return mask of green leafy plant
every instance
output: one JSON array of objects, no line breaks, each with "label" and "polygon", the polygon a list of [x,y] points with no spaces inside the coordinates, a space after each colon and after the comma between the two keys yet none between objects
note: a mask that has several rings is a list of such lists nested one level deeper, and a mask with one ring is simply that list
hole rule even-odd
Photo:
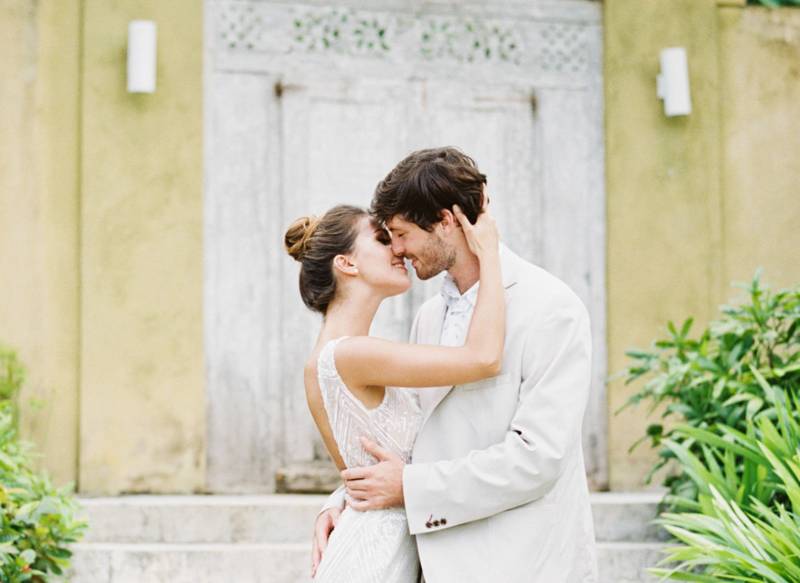
[{"label": "green leafy plant", "polygon": [[[776,387],[795,395],[800,387],[800,287],[772,292],[762,284],[758,273],[746,287],[747,299],[738,306],[722,306],[722,318],[713,322],[696,338],[690,338],[692,319],[686,320],[680,328],[669,322],[668,337],[656,341],[650,350],[632,350],[627,353],[632,362],[624,372],[626,383],[645,382],[620,410],[644,402],[649,402],[649,414],[662,407],[662,422],[651,424],[642,438],[632,445],[631,450],[644,441],[659,449],[659,458],[647,478],[648,483],[655,472],[677,457],[676,449],[665,445],[665,438],[683,445],[695,456],[704,456],[702,446],[690,435],[669,430],[663,421],[679,422],[690,428],[706,430],[723,439],[729,430],[745,432],[750,422],[760,415],[776,418],[777,413],[767,391],[768,387]],[[670,499],[696,500],[699,491],[686,466],[679,466],[679,473],[668,476],[663,484],[669,488]],[[733,464],[734,472],[743,472],[745,466],[735,457]]]},{"label": "green leafy plant", "polygon": [[0,346],[0,400],[8,400],[12,399],[17,395],[25,381],[25,370],[14,351]]},{"label": "green leafy plant", "polygon": [[26,372],[24,367],[19,360],[15,351],[0,345],[0,401],[14,401],[19,393],[25,381],[26,376]]},{"label": "green leafy plant", "polygon": [[[683,544],[669,548],[665,561],[673,567],[652,569],[653,573],[669,579],[685,581],[754,581],[783,582],[800,581],[800,420],[800,399],[795,396],[787,397],[781,389],[765,384],[764,389],[773,408],[760,414],[747,424],[746,434],[726,427],[721,437],[714,432],[684,425],[675,428],[673,432],[700,447],[702,456],[695,455],[685,443],[669,440],[663,442],[676,456],[698,488],[698,500],[684,500],[676,506],[693,507],[691,512],[663,514],[658,522]],[[742,461],[743,468],[737,468],[737,459]]]},{"label": "green leafy plant", "polygon": [[64,573],[72,554],[66,546],[79,540],[86,527],[85,523],[77,519],[77,504],[69,487],[57,489],[52,486],[48,478],[33,469],[31,447],[18,439],[14,401],[25,380],[25,370],[13,351],[4,348],[0,353],[0,580],[5,583],[44,582]]}]

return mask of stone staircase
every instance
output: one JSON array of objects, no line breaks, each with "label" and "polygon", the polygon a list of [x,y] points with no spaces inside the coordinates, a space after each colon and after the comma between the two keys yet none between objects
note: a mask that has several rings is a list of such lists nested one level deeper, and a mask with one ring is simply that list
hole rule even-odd
[{"label": "stone staircase", "polygon": [[[128,496],[109,498],[85,498],[81,500],[90,527],[83,542],[74,546],[72,583],[219,583],[292,583],[309,581],[310,539],[313,521],[325,497],[310,495],[265,495],[261,496]],[[664,537],[650,522],[656,513],[659,494],[601,493],[592,496],[602,583],[635,583],[656,580],[646,575],[645,568],[659,561]]]}]

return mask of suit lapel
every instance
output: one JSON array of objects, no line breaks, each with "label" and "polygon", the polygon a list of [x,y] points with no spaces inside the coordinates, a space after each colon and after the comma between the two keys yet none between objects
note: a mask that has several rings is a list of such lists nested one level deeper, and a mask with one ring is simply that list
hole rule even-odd
[{"label": "suit lapel", "polygon": [[501,272],[504,288],[508,289],[518,282],[518,267],[522,260],[506,246],[501,243],[500,248],[500,256]]},{"label": "suit lapel", "polygon": [[422,342],[426,344],[440,344],[441,335],[443,326],[446,309],[446,304],[443,298],[439,297],[437,302],[433,309],[426,316],[420,324],[422,325],[421,334]]},{"label": "suit lapel", "polygon": [[[446,308],[446,304],[441,297],[429,314],[425,314],[419,323],[420,328],[419,343],[424,344],[440,344]],[[423,389],[419,391],[420,403],[423,413],[423,424],[441,402],[453,388],[452,384],[451,386]],[[501,244],[500,255],[501,268],[504,288],[507,289],[513,286],[517,281],[517,262],[521,260],[503,244]]]},{"label": "suit lapel", "polygon": [[[419,322],[420,328],[419,343],[436,345],[440,344],[441,334],[445,317],[446,305],[443,299],[440,297],[435,307]],[[420,401],[423,412],[423,419],[426,419],[436,406],[452,388],[452,386],[447,387],[427,388],[419,391]]]}]

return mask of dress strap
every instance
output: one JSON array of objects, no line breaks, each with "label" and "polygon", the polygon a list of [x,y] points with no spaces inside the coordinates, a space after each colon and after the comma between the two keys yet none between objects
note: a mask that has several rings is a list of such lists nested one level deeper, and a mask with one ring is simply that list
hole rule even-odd
[{"label": "dress strap", "polygon": [[317,365],[318,377],[329,379],[340,379],[336,366],[335,359],[335,349],[339,342],[350,336],[343,336],[327,342],[320,352]]}]

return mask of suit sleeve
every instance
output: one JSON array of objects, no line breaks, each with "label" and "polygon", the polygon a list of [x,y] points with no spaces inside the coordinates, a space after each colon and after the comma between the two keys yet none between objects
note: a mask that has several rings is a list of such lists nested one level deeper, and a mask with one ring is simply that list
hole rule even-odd
[{"label": "suit sleeve", "polygon": [[[405,465],[403,476],[405,505],[411,534],[424,533],[481,519],[538,499],[550,491],[569,462],[575,460],[574,449],[581,447],[581,426],[589,394],[591,371],[591,341],[588,315],[583,305],[558,308],[542,321],[530,324],[525,334],[519,404],[503,440],[486,449],[472,451],[465,457],[435,462]],[[446,516],[446,523],[430,527],[425,524]]]},{"label": "suit sleeve", "polygon": [[345,504],[345,489],[344,485],[341,485],[330,495],[321,509],[318,515],[332,508],[336,508],[343,511]]}]

